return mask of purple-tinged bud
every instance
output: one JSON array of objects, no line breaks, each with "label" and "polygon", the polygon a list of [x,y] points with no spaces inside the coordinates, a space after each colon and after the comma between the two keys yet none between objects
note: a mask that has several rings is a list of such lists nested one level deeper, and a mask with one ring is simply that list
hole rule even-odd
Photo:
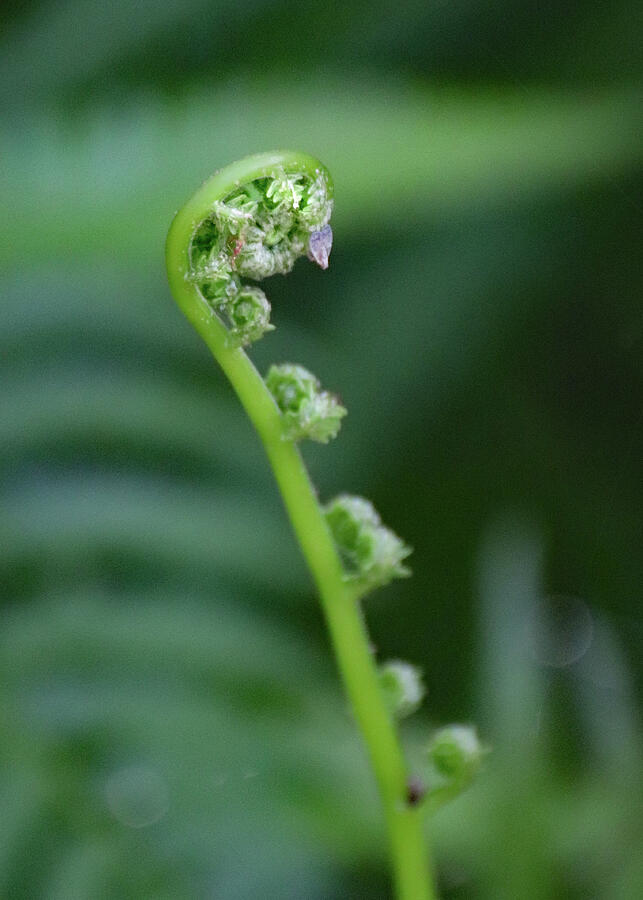
[{"label": "purple-tinged bud", "polygon": [[329,264],[329,256],[332,248],[333,236],[331,227],[328,223],[319,231],[315,231],[310,234],[308,249],[308,256],[309,260],[316,262],[323,270],[327,269]]}]

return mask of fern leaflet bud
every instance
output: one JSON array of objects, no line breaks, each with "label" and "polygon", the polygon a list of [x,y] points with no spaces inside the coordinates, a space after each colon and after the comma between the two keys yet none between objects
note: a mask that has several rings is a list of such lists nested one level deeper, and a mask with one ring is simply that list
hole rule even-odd
[{"label": "fern leaflet bud", "polygon": [[287,439],[296,440],[307,438],[322,443],[326,443],[337,435],[341,424],[341,420],[347,411],[331,393],[320,389],[320,383],[316,377],[302,366],[292,364],[272,365],[266,377],[266,384],[273,396],[282,414],[284,423],[284,435]]},{"label": "fern leaflet bud", "polygon": [[380,683],[390,710],[396,717],[403,718],[413,713],[419,707],[426,692],[420,670],[416,667],[404,661],[398,660],[392,660],[382,665],[379,670]]},{"label": "fern leaflet bud", "polygon": [[263,291],[256,287],[242,286],[240,290],[232,295],[223,308],[230,324],[230,338],[232,344],[244,346],[261,338],[265,333],[274,329],[269,320],[271,307]]},{"label": "fern leaflet bud", "polygon": [[479,739],[475,728],[471,726],[453,724],[445,727],[434,733],[428,748],[429,774],[428,784],[429,796],[439,805],[456,796],[468,787],[479,770],[483,757],[486,751]]},{"label": "fern leaflet bud", "polygon": [[325,506],[326,518],[344,565],[346,579],[353,581],[362,588],[362,593],[387,584],[396,577],[407,577],[411,572],[402,562],[412,552],[394,532],[382,525],[380,518],[370,501],[360,497],[349,495],[341,495]]}]

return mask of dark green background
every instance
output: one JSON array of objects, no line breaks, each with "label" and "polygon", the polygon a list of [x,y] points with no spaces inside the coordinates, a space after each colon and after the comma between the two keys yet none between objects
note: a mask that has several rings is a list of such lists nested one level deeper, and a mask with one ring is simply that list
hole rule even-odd
[{"label": "dark green background", "polygon": [[434,819],[431,829],[443,900],[636,900],[643,895],[640,688],[641,667],[643,314],[640,271],[640,7],[639,3],[381,2],[87,2],[6,3],[0,48],[1,160],[0,442],[1,738],[0,897],[56,900],[215,898],[219,900],[373,900],[390,896],[382,820],[364,756],[341,693],[317,604],[258,442],[215,365],[170,298],[163,270],[163,240],[174,211],[213,169],[250,152],[285,147],[311,152],[328,164],[336,183],[335,246],[327,274],[301,261],[291,276],[267,284],[277,331],[251,349],[259,368],[284,360],[303,363],[341,396],[350,413],[336,443],[304,449],[322,499],[343,490],[366,495],[413,548],[414,577],[373,595],[365,604],[379,658],[404,657],[424,668],[428,703],[403,729],[410,755],[417,760],[431,727],[451,721],[476,722],[492,752],[475,787]]}]

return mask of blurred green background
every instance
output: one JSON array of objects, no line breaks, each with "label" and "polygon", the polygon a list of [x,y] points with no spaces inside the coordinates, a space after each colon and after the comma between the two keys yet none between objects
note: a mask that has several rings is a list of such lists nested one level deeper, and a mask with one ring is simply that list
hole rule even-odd
[{"label": "blurred green background", "polygon": [[350,413],[336,443],[304,450],[323,499],[343,489],[370,497],[390,525],[414,547],[414,577],[369,597],[366,610],[380,658],[405,657],[424,668],[429,700],[403,731],[413,758],[435,724],[474,721],[493,750],[475,787],[436,817],[430,828],[444,900],[634,900],[643,896],[640,693],[643,565],[643,313],[640,271],[640,5],[632,0],[572,4],[468,0],[428,3],[153,0],[138,2],[9,1],[0,40],[1,155],[0,482],[0,897],[50,900],[244,898],[331,900],[390,897],[383,824],[362,749],[342,696],[316,600],[255,435],[208,353],[173,304],[163,273],[163,241],[173,213],[212,170],[249,152],[285,147],[311,152],[328,164],[336,183],[335,249],[326,275],[304,263],[267,285],[277,331],[251,349],[262,372],[274,361],[300,361],[340,394]]}]

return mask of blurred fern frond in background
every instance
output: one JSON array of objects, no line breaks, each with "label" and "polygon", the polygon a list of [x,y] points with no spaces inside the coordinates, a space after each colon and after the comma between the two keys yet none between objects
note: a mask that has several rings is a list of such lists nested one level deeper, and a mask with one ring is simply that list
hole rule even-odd
[{"label": "blurred fern frond in background", "polygon": [[[337,15],[308,2],[98,4],[42,1],[7,5],[0,47],[1,147],[0,302],[0,696],[0,896],[10,898],[383,898],[387,890],[384,834],[364,756],[339,691],[316,603],[254,434],[198,339],[174,307],[163,274],[163,242],[172,214],[198,181],[237,156],[276,146],[300,146],[327,162],[337,183],[332,267],[320,283],[304,265],[269,287],[278,329],[252,351],[262,372],[272,360],[306,361],[324,382],[338,386],[348,410],[340,444],[305,454],[324,499],[347,488],[368,496],[414,547],[414,577],[369,601],[369,622],[383,658],[405,656],[424,669],[433,720],[476,720],[493,751],[478,784],[435,819],[433,829],[443,898],[633,900],[642,896],[640,695],[641,675],[643,317],[640,300],[640,74],[633,2],[582,4],[573,10],[508,3],[408,4],[393,17],[388,4],[348,2]],[[405,735],[412,755],[427,722],[409,723]]]}]

